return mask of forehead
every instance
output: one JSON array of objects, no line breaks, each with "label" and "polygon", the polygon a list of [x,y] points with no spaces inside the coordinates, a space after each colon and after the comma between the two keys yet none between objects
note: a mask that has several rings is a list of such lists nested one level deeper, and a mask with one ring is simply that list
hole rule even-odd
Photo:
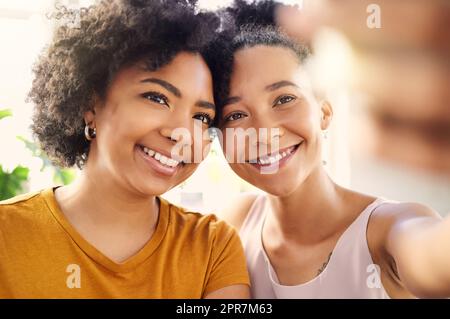
[{"label": "forehead", "polygon": [[186,94],[201,91],[207,92],[212,89],[212,77],[209,69],[201,55],[195,53],[181,52],[176,55],[171,62],[154,71],[148,71],[145,67],[145,63],[139,62],[132,66],[123,69],[118,72],[114,81],[117,85],[134,84],[138,84],[143,80],[150,77],[156,77],[166,81],[177,87],[181,90],[186,92]]},{"label": "forehead", "polygon": [[281,80],[294,80],[302,69],[297,56],[291,49],[275,46],[261,46],[263,45],[249,48],[245,48],[236,52],[234,58],[233,71],[231,77],[231,89],[244,83],[252,83],[269,84]]},{"label": "forehead", "polygon": [[186,79],[190,81],[195,80],[206,80],[211,81],[211,76],[210,71],[206,63],[200,54],[194,53],[182,52],[177,54],[171,62],[155,71],[153,72],[163,76],[174,79],[181,78]]}]

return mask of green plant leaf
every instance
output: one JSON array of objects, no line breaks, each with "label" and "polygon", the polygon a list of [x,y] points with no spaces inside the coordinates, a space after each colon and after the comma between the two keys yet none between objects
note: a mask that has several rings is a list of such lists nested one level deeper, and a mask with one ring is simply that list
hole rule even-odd
[{"label": "green plant leaf", "polygon": [[23,183],[28,180],[29,169],[21,166],[17,166],[11,173],[4,171],[0,164],[0,200],[8,199],[17,195],[24,191],[23,187]]},{"label": "green plant leaf", "polygon": [[41,159],[42,161],[42,165],[40,171],[42,172],[45,168],[50,167],[54,168],[51,161],[48,157],[39,147],[35,142],[30,141],[24,137],[22,136],[16,136],[16,138],[24,143],[26,148],[31,151],[32,155]]},{"label": "green plant leaf", "polygon": [[54,178],[53,178],[55,183],[57,184],[61,184],[65,185],[69,184],[75,179],[76,175],[73,169],[61,169],[55,168]]},{"label": "green plant leaf", "polygon": [[12,113],[10,109],[4,109],[0,110],[0,119],[2,119],[6,117],[12,116]]}]

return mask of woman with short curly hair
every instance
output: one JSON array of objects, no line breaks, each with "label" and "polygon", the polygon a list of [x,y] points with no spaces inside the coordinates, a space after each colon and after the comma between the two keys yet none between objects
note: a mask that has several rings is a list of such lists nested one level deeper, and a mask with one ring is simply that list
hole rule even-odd
[{"label": "woman with short curly hair", "polygon": [[[222,13],[228,25],[212,47],[210,65],[214,80],[217,111],[217,122],[223,133],[224,153],[236,155],[230,161],[230,167],[238,176],[262,190],[265,194],[244,194],[234,201],[221,215],[239,231],[246,255],[251,282],[252,298],[270,299],[274,298],[289,299],[312,298],[316,299],[343,298],[350,299],[381,298],[450,297],[450,216],[443,219],[432,209],[417,203],[402,203],[359,193],[336,184],[327,174],[322,161],[322,149],[324,134],[333,119],[333,109],[329,102],[319,99],[310,81],[306,65],[310,52],[305,44],[297,43],[275,24],[277,9],[281,4],[273,0],[253,1],[237,0]],[[257,137],[245,146],[230,143],[229,131],[258,132]]]},{"label": "woman with short curly hair", "polygon": [[[35,107],[32,129],[43,149],[59,166],[66,167],[79,166],[82,170],[80,177],[72,184],[23,195],[0,203],[0,298],[223,298],[248,296],[248,278],[241,244],[234,230],[214,217],[190,212],[170,204],[158,196],[187,179],[199,165],[188,157],[196,147],[205,148],[204,141],[182,140],[174,132],[181,127],[190,137],[197,126],[206,132],[215,116],[211,74],[203,56],[204,49],[213,37],[219,23],[217,17],[211,13],[198,12],[195,1],[169,0],[140,1],[136,0],[110,1],[102,2],[83,11],[69,11],[62,7],[62,18],[69,20],[58,28],[53,40],[34,68],[35,79],[29,96]],[[171,150],[183,142],[183,157],[176,157]]]}]

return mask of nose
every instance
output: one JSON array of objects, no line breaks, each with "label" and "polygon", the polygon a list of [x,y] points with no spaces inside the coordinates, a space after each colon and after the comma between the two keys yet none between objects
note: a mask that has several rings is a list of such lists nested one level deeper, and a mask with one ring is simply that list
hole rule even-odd
[{"label": "nose", "polygon": [[165,137],[171,144],[171,153],[173,157],[181,160],[185,163],[198,163],[202,161],[204,157],[204,150],[207,143],[204,139],[204,135],[203,124],[199,121],[194,119],[191,109],[187,107],[184,108],[180,107],[179,109],[172,112],[165,118],[165,122],[161,125],[160,132],[161,136]]},{"label": "nose", "polygon": [[260,116],[256,118],[255,124],[255,128],[257,128],[257,137],[255,146],[261,149],[267,149],[267,151],[273,152],[279,149],[279,144],[281,139],[284,135],[285,131],[282,125],[276,121],[265,116]]},{"label": "nose", "polygon": [[192,137],[193,127],[194,121],[190,113],[181,109],[177,111],[172,112],[165,120],[163,124],[160,129],[160,134],[171,142],[176,143],[184,141],[184,143],[188,143],[192,142]]},{"label": "nose", "polygon": [[160,132],[162,136],[163,136],[171,142],[176,143],[180,141],[181,140],[181,136],[173,134],[171,133],[173,133],[175,129],[174,128],[170,128],[166,126],[162,128],[161,128]]}]

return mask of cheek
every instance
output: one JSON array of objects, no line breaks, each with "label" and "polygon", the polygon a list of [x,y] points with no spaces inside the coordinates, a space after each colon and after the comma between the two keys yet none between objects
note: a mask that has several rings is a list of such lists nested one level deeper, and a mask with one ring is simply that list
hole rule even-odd
[{"label": "cheek", "polygon": [[212,145],[212,143],[210,139],[203,139],[202,149],[202,153],[203,155],[202,160],[204,160],[208,155],[211,149]]},{"label": "cheek", "polygon": [[311,107],[299,107],[294,110],[291,114],[284,116],[284,127],[290,131],[300,136],[305,139],[310,140],[314,139],[314,138],[320,130],[320,119],[318,114],[313,111]]},{"label": "cheek", "polygon": [[110,163],[116,166],[129,166],[134,159],[135,147],[149,132],[154,125],[154,119],[141,116],[139,120],[135,115],[131,114],[121,116],[114,116],[106,119],[98,129],[97,140],[100,158],[109,158]]},{"label": "cheek", "polygon": [[251,172],[249,175],[248,170],[249,168],[247,164],[230,163],[230,168],[240,177],[247,180],[248,179],[250,178],[251,174]]},{"label": "cheek", "polygon": [[242,138],[238,138],[237,136],[232,136],[232,135],[227,138],[225,135],[223,138],[222,149],[226,159],[230,164],[244,161],[247,155],[250,151],[250,139],[246,136]]},{"label": "cheek", "polygon": [[135,127],[133,122],[132,115],[126,112],[124,107],[120,104],[111,102],[106,104],[97,114],[96,119],[96,123],[97,129],[99,136],[106,135],[111,139],[119,138],[127,133],[129,127]]},{"label": "cheek", "polygon": [[160,111],[143,108],[133,108],[135,109],[129,108],[122,108],[121,112],[118,112],[108,117],[103,119],[104,124],[103,125],[105,131],[112,135],[117,139],[124,139],[123,143],[127,140],[135,140],[132,142],[136,142],[136,139],[139,139],[152,130],[159,128],[161,124],[168,120]]},{"label": "cheek", "polygon": [[211,142],[210,135],[208,129],[202,127],[198,127],[197,124],[193,124],[194,128],[188,130],[184,128],[177,133],[172,132],[173,136],[177,141],[172,147],[172,150],[180,150],[173,153],[182,155],[186,161],[190,161],[198,164],[206,158],[211,148]]},{"label": "cheek", "polygon": [[176,176],[176,180],[174,180],[175,184],[179,184],[183,182],[189,178],[191,176],[192,176],[197,169],[199,165],[200,164],[194,163],[187,163],[189,164],[185,164],[180,171]]},{"label": "cheek", "polygon": [[[232,145],[231,140],[226,137],[225,131],[221,131],[222,137],[222,139],[218,141],[221,143],[221,147],[223,152],[226,157],[227,154],[231,154],[233,152],[235,152],[234,145]],[[228,159],[227,156],[226,158]]]}]

